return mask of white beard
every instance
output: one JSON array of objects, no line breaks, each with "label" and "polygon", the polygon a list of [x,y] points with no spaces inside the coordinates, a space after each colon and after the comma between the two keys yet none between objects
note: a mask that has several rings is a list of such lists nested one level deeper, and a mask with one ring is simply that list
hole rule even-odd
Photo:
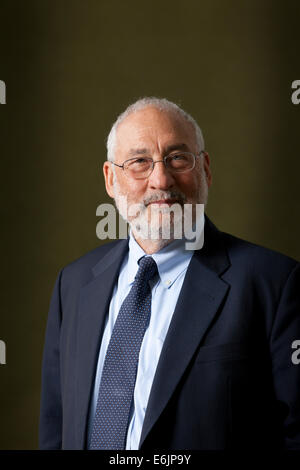
[{"label": "white beard", "polygon": [[[126,194],[122,194],[118,183],[114,177],[115,204],[121,216],[129,225],[136,239],[142,239],[150,241],[154,243],[158,251],[175,239],[181,239],[185,236],[188,239],[192,239],[191,234],[195,228],[201,232],[203,227],[203,218],[205,204],[207,200],[208,189],[204,173],[205,172],[201,172],[201,183],[197,200],[203,201],[195,206],[196,203],[192,203],[183,204],[186,199],[185,195],[177,191],[159,191],[150,197],[146,197],[142,203],[138,203],[128,204]],[[180,203],[173,204],[172,206],[163,206],[152,204],[148,206],[149,202],[174,198],[178,199]],[[203,246],[201,240],[194,244],[190,244],[191,248],[195,246],[197,250]]]}]

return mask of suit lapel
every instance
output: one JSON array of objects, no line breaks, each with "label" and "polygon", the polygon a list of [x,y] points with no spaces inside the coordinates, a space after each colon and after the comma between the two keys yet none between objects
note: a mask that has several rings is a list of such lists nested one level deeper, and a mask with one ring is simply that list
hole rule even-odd
[{"label": "suit lapel", "polygon": [[147,436],[167,404],[208,328],[213,321],[229,287],[219,276],[223,272],[228,268],[229,262],[225,248],[222,246],[221,235],[210,221],[206,218],[205,229],[205,244],[203,249],[195,252],[190,263],[163,347],[153,382],[143,425],[139,447],[140,449]]},{"label": "suit lapel", "polygon": [[110,251],[103,257],[93,269],[94,279],[88,284],[82,288],[80,294],[78,318],[77,333],[77,375],[76,400],[77,440],[79,448],[83,448],[85,443],[85,433],[89,411],[89,402],[96,369],[100,343],[103,332],[105,316],[108,310],[113,288],[118,276],[121,263],[128,248],[128,240],[122,240]]},{"label": "suit lapel", "polygon": [[[164,344],[154,379],[145,416],[140,443],[140,448],[147,436],[167,404],[191,359],[205,334],[226,294],[229,287],[219,276],[229,265],[226,251],[221,242],[221,235],[207,218],[205,228],[205,244],[203,248],[195,253],[190,263]],[[128,240],[122,240],[100,260],[93,270],[94,276],[93,280],[81,289],[79,305],[77,331],[76,384],[76,412],[77,444],[78,448],[84,448],[85,442],[85,434],[89,412],[89,406],[97,363],[101,339],[103,332],[105,316],[108,311],[113,288],[118,276],[121,264],[128,248]]]}]

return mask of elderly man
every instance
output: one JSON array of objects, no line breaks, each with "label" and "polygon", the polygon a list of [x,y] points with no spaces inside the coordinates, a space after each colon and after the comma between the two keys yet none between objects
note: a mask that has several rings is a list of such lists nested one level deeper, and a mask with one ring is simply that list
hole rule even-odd
[{"label": "elderly man", "polygon": [[[221,232],[197,208],[206,204],[208,191],[212,181],[209,158],[205,150],[201,131],[194,119],[175,104],[164,99],[144,98],[131,105],[116,121],[108,138],[108,159],[104,164],[105,189],[114,200],[121,214],[131,225],[128,239],[105,244],[61,270],[54,289],[47,326],[43,363],[40,429],[40,448],[45,449],[240,449],[279,448],[300,449],[300,367],[292,362],[292,343],[300,337],[299,264],[295,260]],[[175,237],[175,228],[185,223],[185,207],[191,207],[191,219],[199,240],[204,232],[204,243],[192,250],[187,248],[185,231],[181,238]],[[184,209],[176,214],[168,210],[174,206]],[[165,236],[165,219],[169,224],[169,235]],[[130,212],[132,206],[138,206],[139,210]]]}]

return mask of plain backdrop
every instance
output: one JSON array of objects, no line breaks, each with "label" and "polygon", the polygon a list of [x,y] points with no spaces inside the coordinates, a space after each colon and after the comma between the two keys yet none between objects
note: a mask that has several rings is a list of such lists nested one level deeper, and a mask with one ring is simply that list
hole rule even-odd
[{"label": "plain backdrop", "polygon": [[83,0],[0,0],[0,79],[5,81],[7,89],[7,105],[0,105],[1,199],[1,300],[0,339],[6,342],[7,364],[0,366],[0,449],[37,449],[42,350],[50,296],[59,269],[102,242],[96,238],[96,208],[101,203],[111,201],[105,193],[101,166],[106,157],[105,139],[115,118],[130,103],[140,97],[154,95],[175,101],[192,114],[202,128],[213,171],[213,185],[210,191],[207,214],[220,229],[281,252],[300,260],[299,188],[300,107],[291,103],[291,83],[300,77],[299,50],[299,0],[281,2],[254,0],[161,1]]}]

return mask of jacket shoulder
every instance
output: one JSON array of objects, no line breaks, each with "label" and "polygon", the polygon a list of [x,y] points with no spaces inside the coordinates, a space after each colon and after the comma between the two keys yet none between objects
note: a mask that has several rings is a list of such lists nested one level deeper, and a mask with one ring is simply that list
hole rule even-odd
[{"label": "jacket shoulder", "polygon": [[221,232],[222,237],[230,258],[232,262],[236,262],[238,260],[243,263],[245,269],[268,274],[277,272],[286,273],[290,273],[295,267],[299,266],[299,262],[293,258],[279,252],[251,242],[225,232]]},{"label": "jacket shoulder", "polygon": [[118,240],[106,243],[86,253],[68,264],[61,270],[64,280],[74,283],[76,280],[80,285],[84,284],[90,280],[94,276],[92,270],[97,263],[101,262],[101,258],[102,259],[111,252],[113,253],[120,244],[126,244],[128,240]]}]

